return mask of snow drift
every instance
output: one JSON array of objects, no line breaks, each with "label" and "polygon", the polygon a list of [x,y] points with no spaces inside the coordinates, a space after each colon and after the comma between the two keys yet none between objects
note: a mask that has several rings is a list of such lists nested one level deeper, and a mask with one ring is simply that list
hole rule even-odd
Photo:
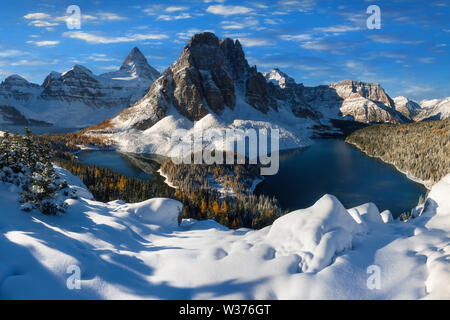
[{"label": "snow drift", "polygon": [[271,245],[277,250],[277,253],[285,255],[297,254],[301,257],[300,269],[305,272],[315,272],[319,271],[331,263],[331,259],[335,256],[335,254],[352,247],[353,236],[362,232],[362,228],[345,209],[336,197],[329,195],[325,195],[310,208],[296,211],[286,215],[276,220],[271,228],[266,240]]}]

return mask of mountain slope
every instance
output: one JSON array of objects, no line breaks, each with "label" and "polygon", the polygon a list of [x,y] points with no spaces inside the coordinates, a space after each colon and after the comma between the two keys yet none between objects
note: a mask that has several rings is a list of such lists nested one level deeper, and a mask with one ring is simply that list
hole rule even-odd
[{"label": "mountain slope", "polygon": [[69,71],[62,73],[52,72],[47,76],[42,85],[38,85],[30,83],[21,77],[16,75],[10,76],[0,84],[0,103],[15,108],[26,117],[49,122],[62,127],[85,127],[100,122],[118,112],[131,105],[143,96],[155,79],[159,76],[158,72],[148,65],[147,61],[140,51],[136,47],[129,55],[119,71],[98,76],[94,74],[88,69],[77,64]]}]

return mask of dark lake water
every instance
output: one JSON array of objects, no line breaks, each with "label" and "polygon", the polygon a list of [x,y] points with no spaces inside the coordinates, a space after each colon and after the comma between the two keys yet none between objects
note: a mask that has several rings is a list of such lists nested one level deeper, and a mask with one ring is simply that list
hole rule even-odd
[{"label": "dark lake water", "polygon": [[274,196],[278,199],[282,207],[294,210],[311,206],[323,195],[327,193],[334,195],[348,208],[369,202],[375,203],[380,210],[390,209],[395,217],[417,205],[419,197],[427,191],[425,187],[408,179],[405,175],[399,172],[391,165],[385,163],[380,160],[368,157],[341,139],[316,139],[314,145],[304,149],[284,152],[280,155],[280,170],[276,176],[266,176],[264,181],[256,188],[255,193]]},{"label": "dark lake water", "polygon": [[[426,194],[426,188],[421,185],[410,180],[392,166],[377,159],[368,157],[341,139],[316,139],[314,145],[307,148],[282,152],[280,156],[280,170],[276,176],[266,176],[264,181],[256,189],[255,193],[275,196],[279,201],[283,209],[294,210],[311,206],[323,195],[327,193],[335,195],[348,208],[369,202],[374,202],[380,210],[390,209],[395,217],[403,212],[408,211],[416,205],[421,194]],[[151,175],[156,175],[160,165],[162,157],[147,155],[131,155],[108,151],[84,151],[79,154],[79,162],[110,168],[129,176],[146,179]]]},{"label": "dark lake water", "polygon": [[117,152],[111,151],[83,151],[78,154],[78,161],[82,163],[103,167],[120,172],[121,173],[128,176],[143,179],[148,179],[149,175],[140,168],[133,163],[130,159],[123,154]]}]

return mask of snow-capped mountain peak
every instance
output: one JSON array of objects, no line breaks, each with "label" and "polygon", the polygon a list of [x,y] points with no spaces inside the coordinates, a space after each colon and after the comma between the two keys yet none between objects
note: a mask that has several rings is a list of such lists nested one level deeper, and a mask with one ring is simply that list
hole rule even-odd
[{"label": "snow-capped mountain peak", "polygon": [[417,121],[428,119],[441,120],[450,118],[450,97],[440,99],[424,100],[419,103],[422,109],[422,110],[415,120],[419,120]]},{"label": "snow-capped mountain peak", "polygon": [[122,65],[120,69],[120,73],[126,73],[134,77],[143,77],[149,79],[155,80],[160,76],[159,72],[149,65],[147,59],[137,47],[134,47]]},{"label": "snow-capped mountain peak", "polygon": [[294,79],[289,76],[285,73],[276,68],[275,68],[269,72],[265,73],[264,75],[267,81],[279,86],[284,89],[289,86],[295,85],[296,84]]},{"label": "snow-capped mountain peak", "polygon": [[405,116],[410,119],[414,119],[420,112],[421,111],[421,107],[418,103],[413,100],[403,96],[401,96],[394,98],[394,100],[395,106],[397,111],[401,113]]}]

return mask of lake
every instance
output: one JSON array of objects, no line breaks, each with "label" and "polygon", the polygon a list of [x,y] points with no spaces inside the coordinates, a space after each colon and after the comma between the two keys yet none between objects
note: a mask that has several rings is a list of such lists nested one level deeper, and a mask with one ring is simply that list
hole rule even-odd
[{"label": "lake", "polygon": [[[425,187],[410,180],[392,166],[377,159],[368,157],[341,139],[316,139],[315,144],[307,148],[284,151],[280,154],[280,169],[277,175],[271,176],[266,176],[264,181],[256,187],[255,193],[276,197],[283,209],[294,210],[311,206],[323,195],[327,193],[335,195],[348,208],[369,202],[374,202],[380,210],[390,209],[395,217],[412,208],[417,204],[419,197],[427,191]],[[83,151],[78,156],[80,162],[109,168],[130,176],[144,179],[148,179],[150,175],[158,175],[157,171],[164,158],[159,156],[151,155],[132,155],[109,151]]]},{"label": "lake", "polygon": [[368,157],[341,139],[316,139],[314,145],[300,150],[291,150],[280,153],[280,169],[277,175],[271,176],[266,176],[264,181],[256,188],[255,193],[274,196],[279,200],[281,207],[294,210],[311,206],[325,193],[335,195],[347,209],[368,202],[374,202],[380,210],[390,209],[395,218],[403,212],[408,211],[416,205],[421,194],[425,194],[427,190],[424,186],[410,180],[403,174],[396,170],[394,166],[385,163],[378,159]]}]

